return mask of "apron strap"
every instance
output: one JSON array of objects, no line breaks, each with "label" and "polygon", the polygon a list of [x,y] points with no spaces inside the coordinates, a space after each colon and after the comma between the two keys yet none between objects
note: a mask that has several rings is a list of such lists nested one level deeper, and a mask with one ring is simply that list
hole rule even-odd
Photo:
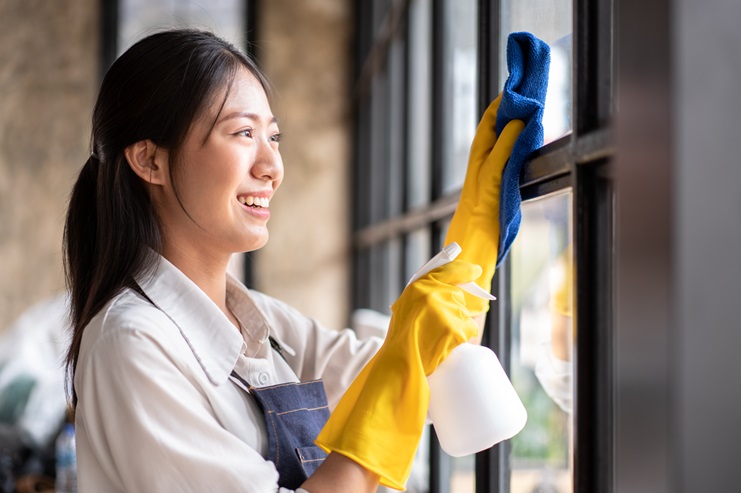
[{"label": "apron strap", "polygon": [[269,341],[271,346],[280,356],[287,364],[288,362],[284,354],[284,352],[283,348],[277,340],[271,335],[269,335]]},{"label": "apron strap", "polygon": [[254,387],[248,382],[233,370],[230,375],[230,379],[237,385],[249,394],[252,394],[252,390]]}]

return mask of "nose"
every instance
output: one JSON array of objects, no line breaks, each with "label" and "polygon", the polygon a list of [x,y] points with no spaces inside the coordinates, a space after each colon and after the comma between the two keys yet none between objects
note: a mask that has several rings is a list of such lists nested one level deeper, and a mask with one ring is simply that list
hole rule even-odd
[{"label": "nose", "polygon": [[254,177],[261,180],[273,182],[273,188],[276,188],[282,180],[284,170],[280,153],[276,145],[268,140],[260,139],[258,144],[255,163],[251,170]]}]

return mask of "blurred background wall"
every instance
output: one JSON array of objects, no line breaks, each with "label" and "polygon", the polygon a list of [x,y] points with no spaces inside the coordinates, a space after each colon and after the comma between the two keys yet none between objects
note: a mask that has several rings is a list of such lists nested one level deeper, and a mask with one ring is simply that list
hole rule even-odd
[{"label": "blurred background wall", "polygon": [[353,14],[351,1],[344,0],[262,0],[257,4],[256,55],[276,88],[276,97],[273,110],[277,114],[284,138],[280,146],[286,171],[283,184],[271,205],[270,242],[255,255],[255,287],[288,302],[304,313],[316,317],[330,327],[341,328],[347,325],[349,302],[350,177],[352,124],[350,98]]},{"label": "blurred background wall", "polygon": [[64,289],[61,259],[61,241],[68,194],[74,179],[88,152],[91,108],[98,85],[99,38],[98,0],[71,0],[63,2],[4,0],[0,5],[0,332],[30,305]]}]

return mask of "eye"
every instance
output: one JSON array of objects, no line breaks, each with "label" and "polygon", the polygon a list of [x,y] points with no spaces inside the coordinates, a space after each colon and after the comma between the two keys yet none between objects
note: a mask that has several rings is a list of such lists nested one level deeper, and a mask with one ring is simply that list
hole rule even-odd
[{"label": "eye", "polygon": [[277,143],[281,141],[282,139],[282,134],[280,133],[276,133],[270,137],[270,140]]},{"label": "eye", "polygon": [[254,131],[250,128],[242,130],[241,130],[234,135],[242,136],[250,138],[252,137],[252,131]]}]

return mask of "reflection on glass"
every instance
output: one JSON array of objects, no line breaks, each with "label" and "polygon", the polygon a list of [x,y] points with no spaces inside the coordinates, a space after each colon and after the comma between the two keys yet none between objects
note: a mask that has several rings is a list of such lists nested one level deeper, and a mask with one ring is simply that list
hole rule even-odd
[{"label": "reflection on glass", "polygon": [[444,34],[443,62],[445,66],[443,116],[442,121],[434,123],[439,126],[438,133],[442,139],[443,162],[442,187],[445,194],[461,187],[464,180],[470,146],[475,132],[477,121],[476,107],[477,73],[477,30],[476,26],[477,4],[476,0],[446,0],[443,4]]},{"label": "reflection on glass", "polygon": [[551,62],[549,74],[549,82],[543,119],[544,133],[544,145],[571,131],[572,127],[571,117],[572,95],[571,69],[572,35],[572,0],[502,0],[501,5],[501,27],[502,39],[500,40],[502,67],[500,71],[500,87],[504,86],[508,73],[506,67],[506,38],[510,32],[528,31],[550,45],[551,51]]},{"label": "reflection on glass", "polygon": [[573,265],[572,261],[571,192],[549,196],[540,200],[523,204],[521,229],[511,251],[512,286],[512,306],[511,379],[528,412],[528,421],[524,429],[512,439],[510,489],[512,493],[550,492],[561,493],[572,492],[573,381],[574,368],[572,308]]},{"label": "reflection on glass", "polygon": [[237,0],[212,0],[205,2],[190,0],[120,0],[119,5],[119,23],[118,52],[122,53],[138,40],[162,28],[187,26],[208,29],[239,47],[244,48],[245,17],[244,12],[244,2]]}]

